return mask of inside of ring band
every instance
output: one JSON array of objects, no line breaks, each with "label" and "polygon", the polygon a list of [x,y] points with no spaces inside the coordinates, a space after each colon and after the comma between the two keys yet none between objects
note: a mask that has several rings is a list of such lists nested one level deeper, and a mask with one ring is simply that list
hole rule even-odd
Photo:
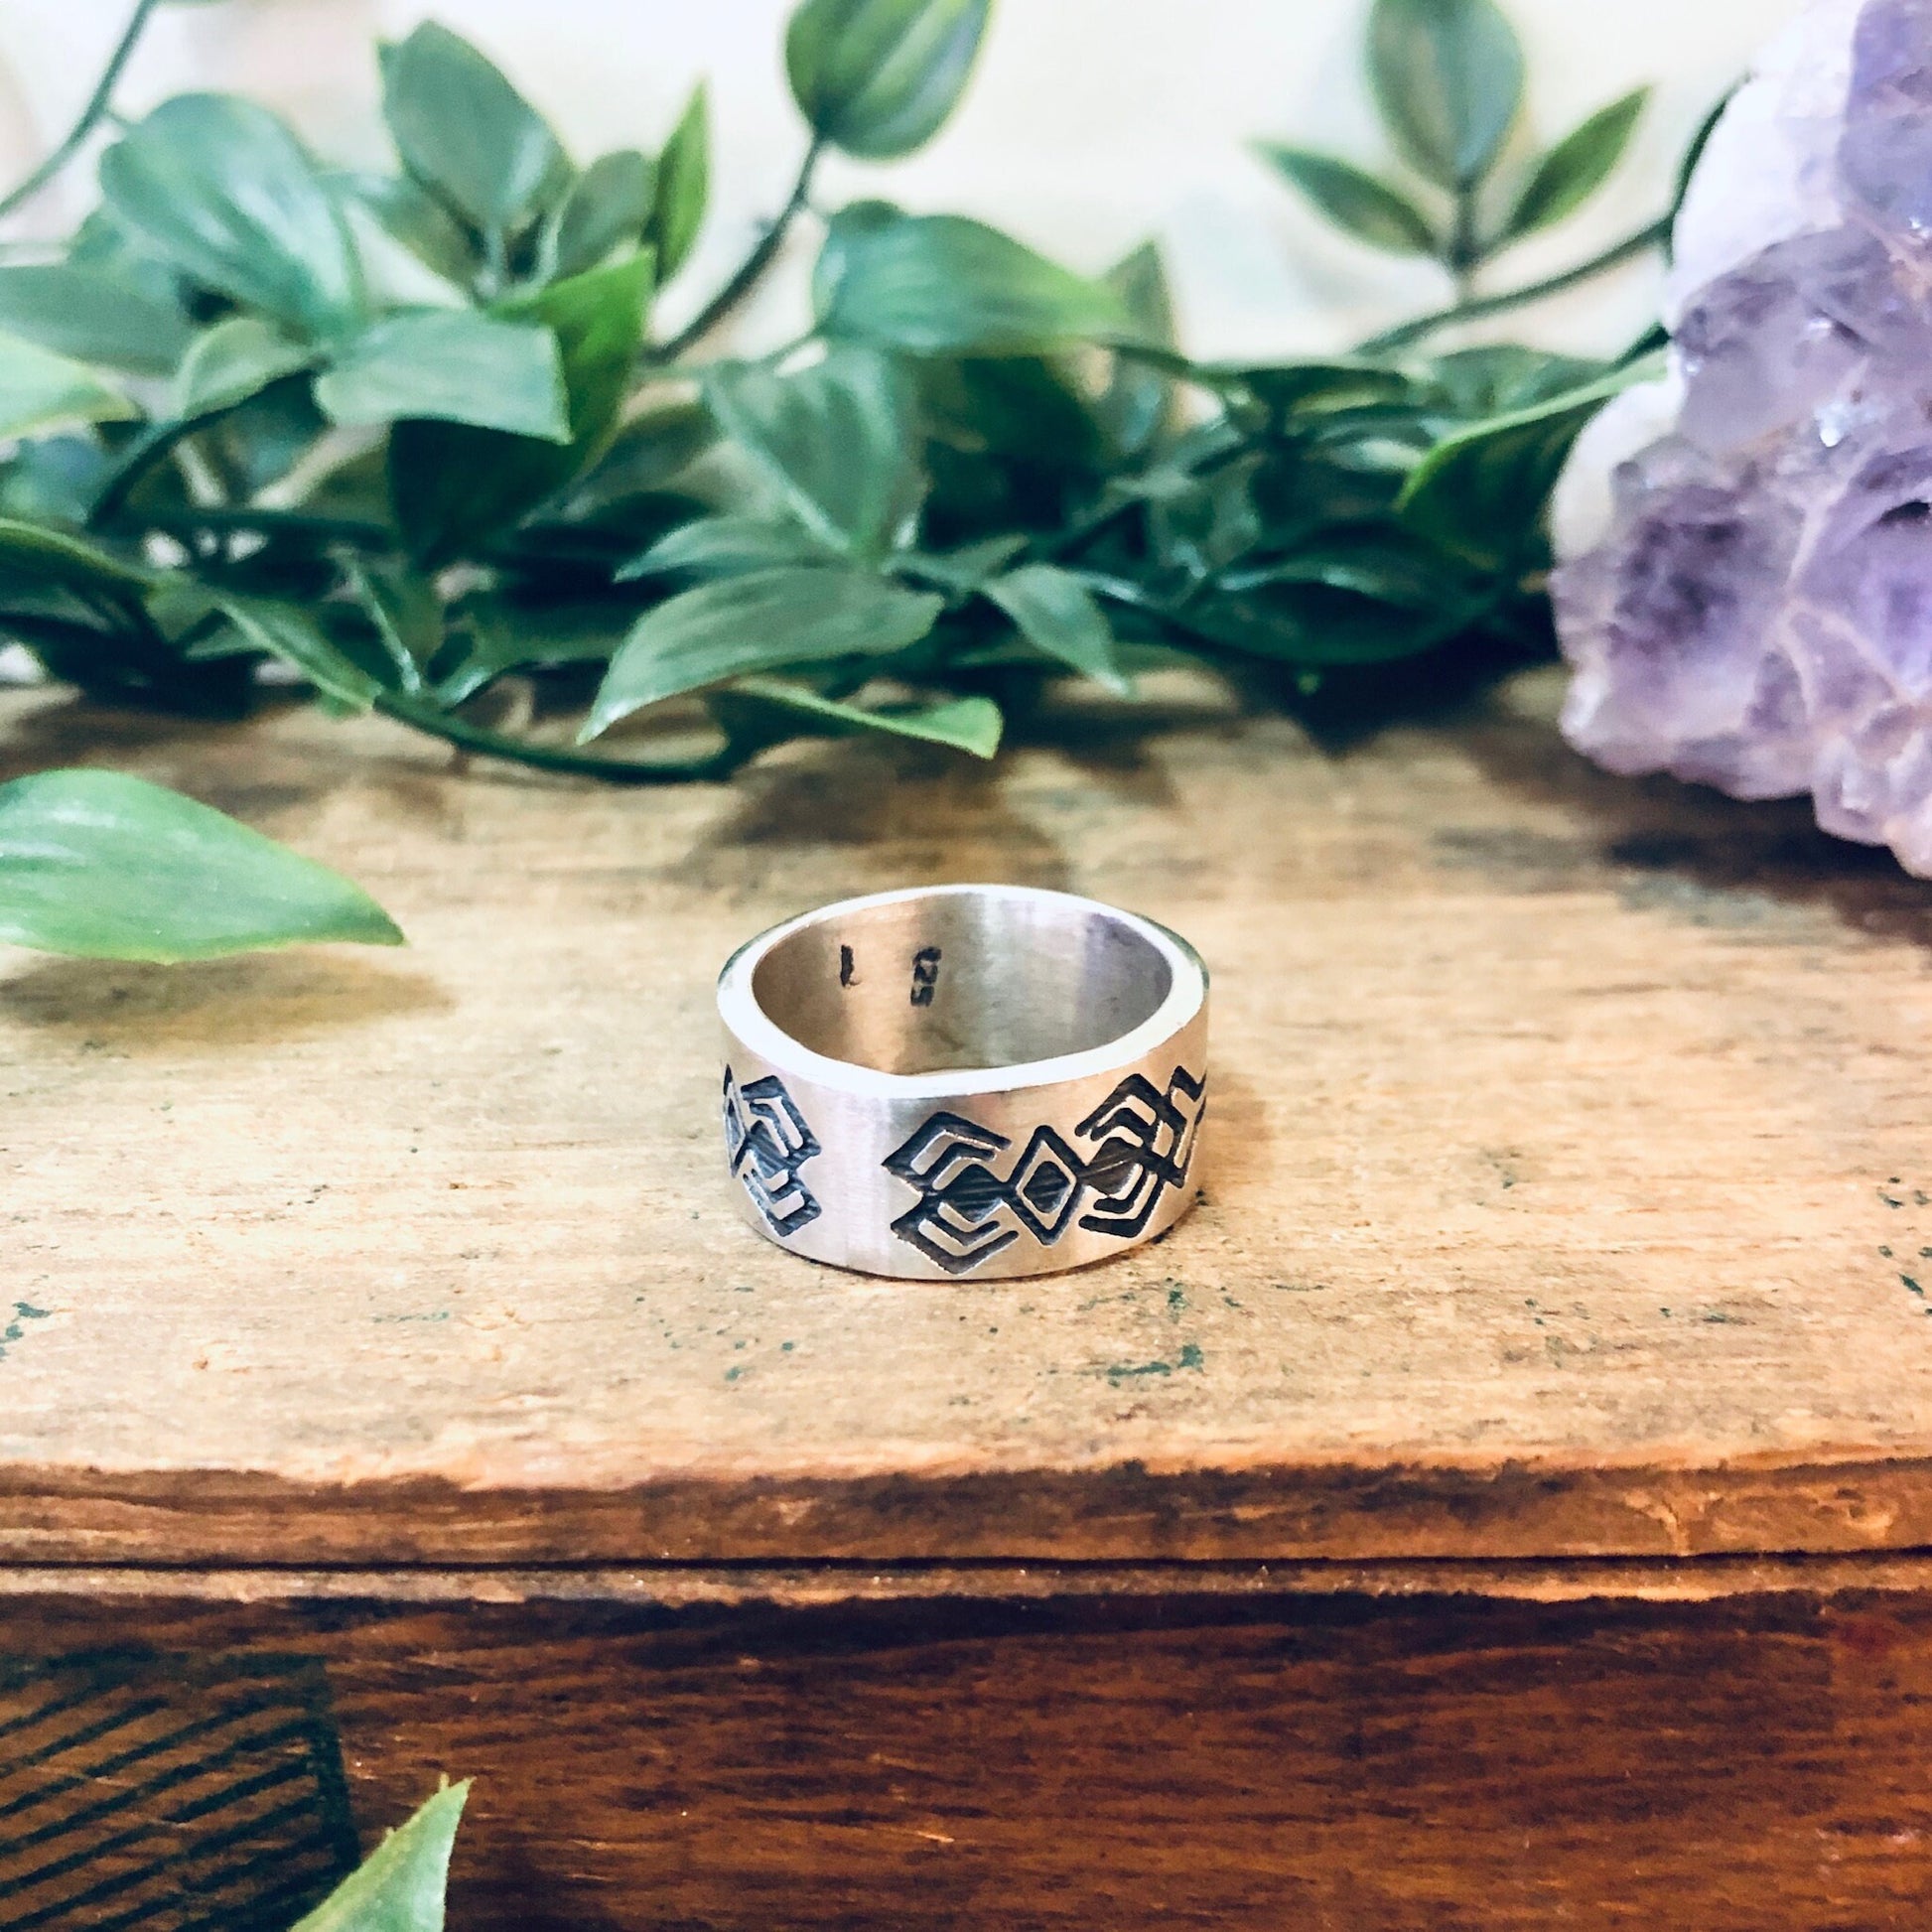
[{"label": "inside of ring band", "polygon": [[1125,1035],[1151,1018],[1169,996],[1174,979],[1169,959],[1137,927],[1101,906],[991,888],[967,893],[945,893],[826,913],[789,932],[765,953],[753,972],[752,994],[766,1017],[800,1044],[824,1056],[895,1075],[1008,1066],[1086,1051]]}]

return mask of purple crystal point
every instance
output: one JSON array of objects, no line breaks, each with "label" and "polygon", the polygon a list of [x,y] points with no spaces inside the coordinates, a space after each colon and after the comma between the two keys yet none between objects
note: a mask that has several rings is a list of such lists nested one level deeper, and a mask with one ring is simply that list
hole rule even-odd
[{"label": "purple crystal point", "polygon": [[1841,229],[1774,244],[1698,294],[1678,321],[1675,343],[1688,385],[1679,427],[1688,438],[1715,452],[1738,449],[1802,422],[1846,384],[1877,345],[1869,337],[1881,331],[1893,305],[1892,265],[1882,245],[1868,235]]},{"label": "purple crystal point", "polygon": [[1932,0],[1871,0],[1860,16],[1853,44],[1853,69],[1839,154],[1840,171],[1848,196],[1881,226],[1920,241],[1932,234]]},{"label": "purple crystal point", "polygon": [[1660,400],[1677,399],[1675,424],[1614,468],[1606,533],[1571,553],[1552,583],[1560,636],[1575,675],[1563,718],[1571,742],[1616,771],[1669,771],[1751,799],[1811,791],[1820,823],[1834,834],[1891,846],[1908,869],[1932,877],[1932,0],[1821,0],[1762,62],[1712,139],[1680,220],[1671,385],[1619,397],[1579,445],[1573,471],[1616,445],[1622,425],[1656,424]]},{"label": "purple crystal point", "polygon": [[1805,786],[1802,735],[1791,730],[1799,683],[1787,657],[1764,649],[1764,637],[1776,620],[1794,540],[1794,519],[1769,495],[1746,497],[1726,472],[1684,443],[1669,439],[1623,469],[1616,481],[1622,544],[1614,556],[1606,546],[1568,566],[1557,579],[1558,617],[1564,632],[1588,631],[1597,648],[1579,665],[1564,711],[1570,740],[1613,770],[1639,772],[1658,769],[1657,744],[1670,742],[1678,775],[1718,782],[1745,797],[1777,796]]}]

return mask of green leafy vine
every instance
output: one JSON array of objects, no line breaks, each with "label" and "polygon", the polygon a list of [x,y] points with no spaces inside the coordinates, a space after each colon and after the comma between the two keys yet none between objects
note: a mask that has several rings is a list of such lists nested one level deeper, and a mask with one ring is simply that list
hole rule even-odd
[{"label": "green leafy vine", "polygon": [[[1630,92],[1522,164],[1509,160],[1523,109],[1523,55],[1494,0],[1375,0],[1367,77],[1404,171],[1377,173],[1302,146],[1259,150],[1325,217],[1362,242],[1439,261],[1452,300],[1331,360],[1204,365],[1176,345],[1160,254],[1146,245],[1097,279],[1071,272],[984,222],[864,200],[824,212],[812,198],[824,154],[888,163],[931,138],[969,83],[991,0],[802,0],[784,46],[805,146],[791,193],[744,258],[668,337],[651,327],[657,297],[684,274],[708,202],[711,120],[702,86],[656,144],[576,163],[544,119],[476,47],[431,21],[377,55],[393,169],[368,173],[326,163],[265,107],[237,96],[183,95],[124,125],[111,101],[154,4],[141,0],[77,126],[0,206],[10,211],[116,128],[98,155],[99,203],[67,241],[0,269],[0,632],[94,699],[238,714],[294,680],[341,712],[375,711],[470,754],[627,782],[718,776],[784,737],[885,732],[992,757],[1006,721],[1077,677],[1130,704],[1148,671],[1191,662],[1283,703],[1373,702],[1547,651],[1545,500],[1561,457],[1593,406],[1647,364],[1581,360],[1511,344],[1420,353],[1438,333],[1534,303],[1663,242],[1667,216],[1558,275],[1495,291],[1489,271],[1520,240],[1569,218],[1616,168],[1645,99]],[[773,355],[695,360],[804,230],[817,231],[809,334]],[[493,686],[530,688],[539,719],[577,719],[576,740],[499,728]]]}]

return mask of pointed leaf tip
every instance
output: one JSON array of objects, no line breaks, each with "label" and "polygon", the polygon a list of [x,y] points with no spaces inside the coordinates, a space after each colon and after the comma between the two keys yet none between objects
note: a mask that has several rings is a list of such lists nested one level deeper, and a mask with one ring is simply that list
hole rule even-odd
[{"label": "pointed leaf tip", "polygon": [[1450,191],[1467,190],[1483,179],[1495,163],[1521,104],[1524,57],[1512,26],[1492,0],[1375,0],[1369,21],[1368,57],[1371,84],[1386,126],[1405,159],[1429,180]]},{"label": "pointed leaf tip", "polygon": [[1602,185],[1622,157],[1649,95],[1649,88],[1637,88],[1593,113],[1542,157],[1526,182],[1505,224],[1504,232],[1512,240],[1558,223],[1572,213]]},{"label": "pointed leaf tip", "polygon": [[1366,244],[1397,254],[1432,255],[1438,250],[1438,239],[1426,215],[1392,187],[1344,160],[1311,150],[1280,144],[1256,143],[1256,150],[1330,222]]},{"label": "pointed leaf tip", "polygon": [[907,591],[868,571],[832,566],[777,565],[702,584],[660,603],[637,621],[612,662],[579,740],[587,742],[629,714],[650,704],[742,676],[842,657],[889,655],[915,642],[930,630],[942,608],[941,597]]},{"label": "pointed leaf tip", "polygon": [[401,1827],[389,1834],[363,1863],[327,1899],[299,1922],[292,1932],[444,1932],[447,1877],[456,1835],[471,1786],[467,1780],[438,1789]]},{"label": "pointed leaf tip", "polygon": [[321,940],[397,946],[404,935],[376,902],[354,883],[200,802],[128,775],[96,769],[61,769],[26,776],[0,786],[0,940],[34,949],[79,956],[171,963]]}]

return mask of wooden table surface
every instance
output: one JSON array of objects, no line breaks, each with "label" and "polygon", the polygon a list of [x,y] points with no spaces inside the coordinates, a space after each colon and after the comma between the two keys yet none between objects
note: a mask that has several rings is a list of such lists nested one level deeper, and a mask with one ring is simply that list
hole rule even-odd
[{"label": "wooden table surface", "polygon": [[[849,743],[793,747],[730,785],[618,790],[450,760],[401,729],[293,712],[243,728],[84,711],[50,693],[10,698],[0,719],[0,774],[90,760],[177,785],[353,874],[400,919],[410,950],[320,949],[171,970],[8,954],[1,968],[0,1560],[11,1565],[578,1565],[950,1561],[1492,1563],[1881,1555],[1932,1543],[1932,889],[1812,830],[1805,810],[1603,776],[1560,745],[1547,672],[1469,713],[1337,747],[1181,693],[1146,738],[1100,715],[990,769],[943,754]],[[1146,911],[1189,935],[1213,969],[1213,1088],[1198,1210],[1165,1241],[1109,1266],[1028,1284],[897,1285],[785,1257],[737,1222],[718,1154],[713,974],[741,938],[815,901],[909,883],[977,878],[1069,888]]]},{"label": "wooden table surface", "polygon": [[[0,1917],[57,1932],[134,1911],[157,1932],[200,1926],[214,1885],[235,1928],[272,1932],[448,1773],[478,1777],[452,1876],[460,1932],[904,1932],[905,1926],[1436,1932],[1921,1928],[1932,1894],[1932,888],[1812,831],[1805,811],[1606,778],[1562,749],[1546,674],[1471,712],[1340,747],[1181,692],[1148,738],[1090,715],[1066,746],[1023,748],[993,771],[938,754],[846,744],[792,748],[730,786],[620,792],[448,760],[402,731],[292,712],[242,729],[85,712],[48,693],[0,704],[0,773],[96,760],[181,785],[363,879],[409,930],[408,953],[319,950],[166,971],[11,955],[0,964]],[[1067,886],[1149,911],[1193,937],[1214,970],[1213,1093],[1199,1210],[1163,1243],[1108,1267],[1028,1284],[894,1286],[792,1261],[743,1229],[720,1172],[711,979],[730,947],[767,922],[846,892],[960,878]]]}]

